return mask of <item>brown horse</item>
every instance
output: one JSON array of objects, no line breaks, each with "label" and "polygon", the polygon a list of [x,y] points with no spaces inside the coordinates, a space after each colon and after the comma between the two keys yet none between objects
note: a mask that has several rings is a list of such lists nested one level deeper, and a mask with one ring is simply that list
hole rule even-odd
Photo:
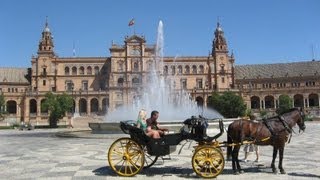
[{"label": "brown horse", "polygon": [[230,155],[232,155],[232,167],[235,174],[243,173],[239,163],[238,155],[240,147],[243,141],[250,140],[254,142],[254,144],[261,145],[273,145],[273,157],[271,165],[272,171],[277,174],[277,170],[274,166],[277,155],[279,149],[279,163],[278,167],[283,175],[286,173],[282,166],[283,155],[285,143],[286,143],[293,130],[292,129],[297,123],[299,127],[299,132],[305,130],[304,117],[303,111],[301,111],[298,109],[291,109],[290,111],[282,115],[266,119],[261,122],[255,122],[248,120],[237,120],[233,122],[228,126],[227,139],[229,144],[235,143],[235,146],[228,146],[227,151],[227,158],[230,159]]}]

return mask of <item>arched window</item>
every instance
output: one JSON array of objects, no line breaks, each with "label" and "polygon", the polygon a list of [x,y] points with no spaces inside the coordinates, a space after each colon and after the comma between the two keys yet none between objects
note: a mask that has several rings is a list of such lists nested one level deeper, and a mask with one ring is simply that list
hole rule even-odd
[{"label": "arched window", "polygon": [[100,67],[96,66],[95,65],[94,70],[95,75],[98,75],[99,73],[99,68]]},{"label": "arched window", "polygon": [[260,107],[260,98],[256,96],[253,96],[250,98],[251,102],[251,109],[259,109]]},{"label": "arched window", "polygon": [[7,110],[9,114],[16,114],[17,112],[17,105],[16,101],[12,100],[8,100],[10,101],[7,101],[6,106],[7,106]]},{"label": "arched window", "polygon": [[65,75],[70,75],[70,68],[69,67],[65,67]]},{"label": "arched window", "polygon": [[134,66],[133,69],[134,71],[138,71],[139,69],[138,62],[134,62]]},{"label": "arched window", "polygon": [[178,74],[182,74],[182,66],[180,64],[178,67]]},{"label": "arched window", "polygon": [[79,73],[80,75],[84,75],[84,67],[82,65],[79,69]]},{"label": "arched window", "polygon": [[174,75],[175,75],[175,66],[171,66],[171,74]]},{"label": "arched window", "polygon": [[204,72],[204,67],[205,66],[201,65],[199,67],[199,73],[203,74]]},{"label": "arched window", "polygon": [[193,74],[197,74],[197,69],[196,65],[193,65],[192,68],[192,72]]},{"label": "arched window", "polygon": [[91,113],[97,113],[99,110],[99,104],[97,99],[96,98],[92,98],[94,99],[91,99],[90,104],[91,110],[90,108]]},{"label": "arched window", "polygon": [[187,64],[185,67],[185,72],[186,74],[190,74],[190,68]]},{"label": "arched window", "polygon": [[92,68],[93,67],[89,66],[87,68],[87,73],[88,75],[92,75]]},{"label": "arched window", "polygon": [[164,74],[167,75],[168,73],[168,66],[166,66],[168,65],[164,66]]},{"label": "arched window", "polygon": [[76,67],[72,67],[72,75],[77,75],[77,68]]},{"label": "arched window", "polygon": [[274,97],[272,96],[266,96],[265,99],[265,108],[275,108],[274,99]]}]

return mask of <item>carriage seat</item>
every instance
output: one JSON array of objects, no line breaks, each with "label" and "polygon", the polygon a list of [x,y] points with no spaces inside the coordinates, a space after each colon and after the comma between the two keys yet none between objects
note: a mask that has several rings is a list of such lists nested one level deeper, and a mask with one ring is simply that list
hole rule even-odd
[{"label": "carriage seat", "polygon": [[120,127],[124,133],[129,134],[130,134],[131,138],[139,142],[140,143],[145,144],[150,141],[151,137],[147,136],[145,132],[141,129],[137,127],[136,126],[135,124],[130,121],[123,121],[125,122],[120,122]]}]

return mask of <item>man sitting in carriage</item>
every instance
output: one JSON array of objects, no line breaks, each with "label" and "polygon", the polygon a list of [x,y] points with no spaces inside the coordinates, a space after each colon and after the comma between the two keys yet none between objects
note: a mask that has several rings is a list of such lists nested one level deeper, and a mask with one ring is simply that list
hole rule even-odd
[{"label": "man sitting in carriage", "polygon": [[146,120],[147,124],[147,132],[154,132],[152,133],[156,135],[152,138],[160,138],[160,136],[164,135],[164,132],[167,131],[168,131],[168,129],[162,128],[159,127],[159,122],[158,124],[157,120],[159,116],[159,112],[155,110],[151,112],[151,116],[150,118]]}]

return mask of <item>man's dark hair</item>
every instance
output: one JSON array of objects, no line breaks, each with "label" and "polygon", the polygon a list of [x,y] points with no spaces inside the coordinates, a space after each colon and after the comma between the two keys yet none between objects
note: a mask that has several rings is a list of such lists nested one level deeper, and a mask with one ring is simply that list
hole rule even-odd
[{"label": "man's dark hair", "polygon": [[153,117],[153,115],[159,114],[159,112],[155,110],[151,112],[151,117]]}]

